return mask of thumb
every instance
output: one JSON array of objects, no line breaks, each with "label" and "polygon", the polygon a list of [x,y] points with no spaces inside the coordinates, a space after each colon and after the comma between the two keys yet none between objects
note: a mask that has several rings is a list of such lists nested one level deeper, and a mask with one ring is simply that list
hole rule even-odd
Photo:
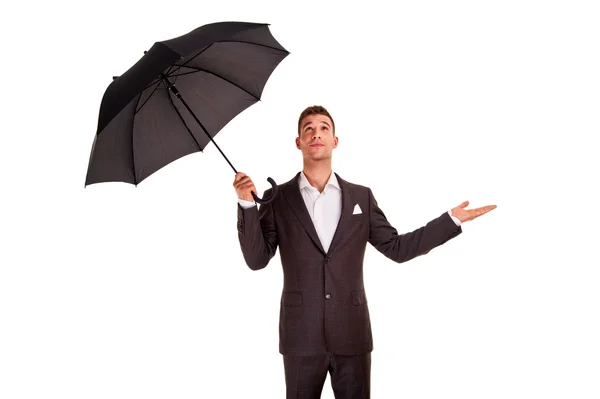
[{"label": "thumb", "polygon": [[469,205],[469,201],[465,201],[458,206],[458,207],[463,208],[464,208]]}]

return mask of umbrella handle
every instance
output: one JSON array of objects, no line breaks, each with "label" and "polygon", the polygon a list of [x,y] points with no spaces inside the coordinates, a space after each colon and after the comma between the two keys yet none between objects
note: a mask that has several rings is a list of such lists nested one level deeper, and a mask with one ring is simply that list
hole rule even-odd
[{"label": "umbrella handle", "polygon": [[270,177],[268,177],[267,180],[271,185],[273,190],[271,195],[269,197],[265,198],[262,199],[257,197],[257,195],[253,192],[252,191],[252,195],[256,203],[263,204],[267,204],[273,201],[278,191],[278,187],[274,180]]}]

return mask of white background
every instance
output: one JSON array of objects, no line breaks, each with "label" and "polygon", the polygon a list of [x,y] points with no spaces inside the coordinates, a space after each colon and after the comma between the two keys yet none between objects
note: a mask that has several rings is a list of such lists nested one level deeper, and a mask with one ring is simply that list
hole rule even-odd
[{"label": "white background", "polygon": [[[283,360],[278,352],[278,322],[282,275],[278,254],[264,270],[253,273],[243,261],[237,237],[234,172],[213,146],[170,164],[136,187],[118,182],[83,187],[102,94],[113,77],[130,68],[154,42],[178,36],[207,23],[232,20],[270,23],[273,36],[292,53],[275,70],[264,91],[262,101],[242,113],[222,130],[215,139],[237,169],[251,175],[260,192],[269,187],[267,176],[282,184],[302,168],[301,155],[294,145],[297,117],[307,105],[320,104],[331,110],[340,143],[334,154],[334,170],[349,181],[370,186],[387,217],[400,232],[411,231],[467,199],[475,207],[496,203],[498,209],[463,226],[463,234],[425,256],[403,264],[395,264],[369,246],[365,261],[365,282],[373,324],[372,389],[373,398],[600,398],[600,359],[598,221],[598,145],[600,97],[600,14],[593,1],[448,1],[388,2],[374,0],[360,3],[257,1],[160,1],[44,2],[3,6],[1,137],[0,397],[4,399],[261,398],[284,398]],[[329,377],[322,398],[333,398]]]}]

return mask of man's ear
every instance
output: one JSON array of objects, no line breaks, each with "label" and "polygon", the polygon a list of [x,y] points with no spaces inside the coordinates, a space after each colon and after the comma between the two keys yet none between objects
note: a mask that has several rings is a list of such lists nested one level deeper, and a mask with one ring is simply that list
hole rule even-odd
[{"label": "man's ear", "polygon": [[298,136],[295,140],[296,145],[297,149],[300,149],[300,143],[299,138]]},{"label": "man's ear", "polygon": [[337,148],[338,142],[338,136],[336,136],[338,135],[334,136],[333,148]]}]

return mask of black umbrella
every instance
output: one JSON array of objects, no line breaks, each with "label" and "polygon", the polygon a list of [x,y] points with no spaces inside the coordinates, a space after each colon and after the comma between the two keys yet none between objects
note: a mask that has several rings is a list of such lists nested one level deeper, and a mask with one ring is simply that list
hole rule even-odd
[{"label": "black umbrella", "polygon": [[[211,141],[237,174],[235,169],[212,138],[237,115],[260,100],[265,84],[276,67],[289,53],[275,40],[266,24],[239,22],[222,22],[205,25],[177,38],[155,43],[137,63],[119,77],[114,77],[103,96],[99,113],[98,125],[91,152],[85,185],[116,181],[137,184],[164,166],[186,155],[203,150]],[[277,184],[269,177],[273,192],[269,198],[261,199],[252,193],[257,203],[269,203],[277,193]]]}]

